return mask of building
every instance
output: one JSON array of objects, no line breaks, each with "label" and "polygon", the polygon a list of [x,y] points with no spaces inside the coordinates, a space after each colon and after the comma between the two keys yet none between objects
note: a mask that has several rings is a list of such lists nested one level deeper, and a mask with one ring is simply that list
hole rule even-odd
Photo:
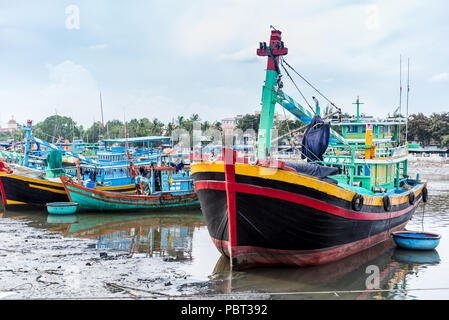
[{"label": "building", "polygon": [[228,118],[224,118],[221,122],[223,131],[223,135],[231,135],[234,133],[233,132],[237,126],[238,122],[242,117],[243,119],[243,115],[236,115],[238,116]]},{"label": "building", "polygon": [[419,144],[415,144],[409,143],[409,147],[408,150],[411,155],[422,157],[433,157],[437,156],[446,157],[448,156],[449,150],[446,146],[441,148],[437,146],[420,146]]},{"label": "building", "polygon": [[10,131],[12,134],[18,127],[18,125],[16,121],[15,121],[12,116],[11,120],[8,121],[7,126],[8,127],[4,128],[0,127],[0,131]]}]

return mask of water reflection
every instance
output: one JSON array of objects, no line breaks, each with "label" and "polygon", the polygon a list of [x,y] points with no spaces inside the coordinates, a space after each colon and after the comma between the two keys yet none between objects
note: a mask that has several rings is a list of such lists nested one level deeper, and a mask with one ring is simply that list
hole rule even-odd
[{"label": "water reflection", "polygon": [[140,214],[136,215],[128,214],[85,214],[61,216],[53,215],[37,212],[9,212],[3,216],[6,218],[27,219],[29,226],[43,228],[55,232],[59,232],[65,237],[88,238],[97,240],[96,248],[120,253],[136,254],[142,253],[152,257],[162,257],[167,261],[173,261],[192,260],[192,241],[195,230],[206,225],[200,212],[190,211],[185,213],[180,211],[175,214]]},{"label": "water reflection", "polygon": [[[221,257],[217,263],[213,272],[213,279],[216,280],[215,287],[211,288],[212,292],[234,293],[249,292],[268,293],[272,299],[349,299],[353,300],[376,299],[392,299],[415,298],[407,292],[407,276],[415,274],[427,266],[439,263],[440,259],[437,250],[422,253],[398,249],[392,239],[369,249],[336,262],[320,266],[303,268],[265,268],[255,269],[238,272],[231,272],[228,259]],[[372,291],[371,283],[372,265],[379,269],[378,285]]]},{"label": "water reflection", "polygon": [[438,264],[440,261],[440,257],[436,249],[425,251],[417,251],[401,249],[397,248],[394,252],[392,258],[397,261],[419,264]]},{"label": "water reflection", "polygon": [[[260,293],[274,299],[449,299],[449,290],[433,290],[437,288],[449,288],[449,281],[445,257],[449,252],[449,243],[445,240],[449,235],[449,184],[429,183],[429,203],[420,204],[413,218],[407,226],[408,230],[426,231],[439,233],[443,236],[437,250],[418,252],[396,248],[392,240],[336,262],[322,266],[305,268],[266,268],[237,272],[230,272],[228,259],[220,257],[211,240],[200,211],[172,214],[79,214],[71,216],[59,216],[49,215],[44,211],[5,212],[3,218],[26,219],[28,226],[59,233],[67,237],[87,238],[95,239],[95,248],[104,251],[109,251],[133,255],[142,254],[149,257],[162,257],[167,261],[181,261],[188,262],[175,265],[195,278],[188,287],[213,294],[232,293],[247,294]],[[369,266],[377,266],[379,273],[379,288],[374,291],[366,290],[370,279]]]}]

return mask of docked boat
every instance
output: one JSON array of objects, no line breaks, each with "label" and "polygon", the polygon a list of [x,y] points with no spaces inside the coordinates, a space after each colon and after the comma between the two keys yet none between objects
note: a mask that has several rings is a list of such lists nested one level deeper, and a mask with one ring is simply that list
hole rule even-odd
[{"label": "docked boat", "polygon": [[159,164],[155,163],[149,166],[136,165],[130,160],[130,169],[134,178],[136,194],[125,194],[121,193],[96,190],[75,182],[70,177],[64,176],[60,177],[70,201],[79,203],[79,210],[92,211],[139,210],[152,211],[172,209],[199,209],[199,201],[193,187],[193,180],[190,176],[190,168],[184,165],[182,161],[175,165],[170,159],[176,155],[160,155]]},{"label": "docked boat", "polygon": [[70,200],[70,201],[79,203],[79,209],[85,211],[115,211],[132,210],[154,211],[174,209],[178,210],[199,209],[199,201],[197,196],[193,189],[193,184],[191,189],[172,191],[162,191],[151,194],[126,194],[115,192],[102,191],[95,189],[88,188],[76,183],[67,176],[61,176],[60,178],[63,183]]},{"label": "docked boat", "polygon": [[[42,140],[32,135],[32,122],[28,121],[26,128],[26,134],[25,145],[21,156],[10,158],[14,161],[8,163],[13,173],[0,172],[0,189],[3,203],[8,209],[21,208],[25,206],[44,206],[48,203],[59,202],[68,202],[69,200],[63,185],[58,177],[63,173],[73,177],[79,176],[80,180],[86,184],[94,185],[97,190],[127,193],[135,193],[136,189],[134,178],[130,172],[129,159],[123,147],[111,147],[112,143],[124,143],[127,139],[105,139],[103,151],[96,151],[100,161],[95,161],[90,157],[85,156],[72,146],[72,151],[64,145],[60,146]],[[132,154],[140,155],[145,154],[145,161],[136,161],[140,164],[150,164],[160,158],[161,151],[153,149],[155,142],[164,143],[170,141],[170,137],[145,137],[141,138],[131,138],[129,143],[144,143],[150,147],[142,149],[132,148]],[[59,152],[63,154],[77,159],[77,165],[70,167],[64,166],[60,159],[55,160]],[[36,146],[36,150],[32,150],[31,143]],[[42,147],[49,149],[44,151]]]},{"label": "docked boat", "polygon": [[[390,233],[404,229],[421,200],[427,201],[427,183],[409,177],[407,171],[408,150],[406,143],[400,144],[399,127],[405,123],[399,119],[377,120],[359,117],[341,122],[341,110],[337,108],[338,120],[321,118],[319,104],[311,112],[282,91],[280,68],[287,64],[283,57],[288,51],[281,39],[281,32],[273,29],[269,45],[261,42],[256,54],[269,58],[262,94],[262,108],[257,143],[257,154],[252,157],[238,157],[235,150],[224,148],[221,157],[214,161],[206,160],[197,154],[191,166],[192,176],[211,238],[218,250],[229,259],[234,270],[263,266],[285,265],[292,266],[314,266],[336,261],[390,239]],[[277,103],[307,125],[301,144],[301,156],[305,161],[287,162],[275,160],[275,150],[271,150],[274,109]],[[357,111],[361,103],[357,100]]]}]

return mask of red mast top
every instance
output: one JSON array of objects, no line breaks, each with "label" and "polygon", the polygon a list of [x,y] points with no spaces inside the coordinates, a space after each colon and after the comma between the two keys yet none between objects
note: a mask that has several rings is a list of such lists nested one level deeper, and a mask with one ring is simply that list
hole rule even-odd
[{"label": "red mast top", "polygon": [[[279,63],[279,56],[283,55],[287,55],[288,51],[288,48],[285,48],[282,39],[281,35],[281,31],[277,30],[272,30],[270,40],[269,46],[271,53],[275,58],[277,63]],[[271,70],[276,71],[276,65],[271,58],[267,48],[266,42],[261,42],[258,50],[257,48],[257,56],[268,56],[267,70]]]}]

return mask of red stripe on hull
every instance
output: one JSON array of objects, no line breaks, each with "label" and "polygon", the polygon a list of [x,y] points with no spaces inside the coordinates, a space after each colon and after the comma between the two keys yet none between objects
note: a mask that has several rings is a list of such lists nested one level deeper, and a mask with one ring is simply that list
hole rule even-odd
[{"label": "red stripe on hull", "polygon": [[230,246],[231,250],[237,243],[237,239],[236,210],[236,206],[235,185],[236,187],[235,178],[235,163],[237,155],[236,151],[227,148],[223,148],[224,162],[225,181],[224,183],[226,191],[227,201],[228,218]]},{"label": "red stripe on hull", "polygon": [[6,206],[7,203],[7,200],[4,188],[1,177],[0,178],[0,189],[2,197],[3,202]]},{"label": "red stripe on hull", "polygon": [[[380,213],[356,212],[358,211],[349,210],[298,194],[296,194],[280,190],[244,184],[234,183],[235,191],[236,192],[251,194],[279,199],[290,202],[296,203],[302,205],[334,215],[349,219],[358,220],[383,220],[398,217],[414,209],[419,204],[419,200],[412,205],[402,210]],[[215,181],[196,181],[194,184],[196,190],[206,189],[221,190],[226,190],[226,186],[225,182]]]},{"label": "red stripe on hull", "polygon": [[[369,248],[389,239],[391,232],[403,230],[407,222],[392,229],[370,237],[350,243],[334,247],[316,250],[284,250],[264,248],[252,246],[232,246],[232,266],[241,270],[257,267],[270,266],[279,266],[284,265],[300,267],[320,265],[336,261],[348,256]],[[212,240],[219,251],[224,253],[229,257],[229,242],[224,240],[219,240],[212,238]]]}]

